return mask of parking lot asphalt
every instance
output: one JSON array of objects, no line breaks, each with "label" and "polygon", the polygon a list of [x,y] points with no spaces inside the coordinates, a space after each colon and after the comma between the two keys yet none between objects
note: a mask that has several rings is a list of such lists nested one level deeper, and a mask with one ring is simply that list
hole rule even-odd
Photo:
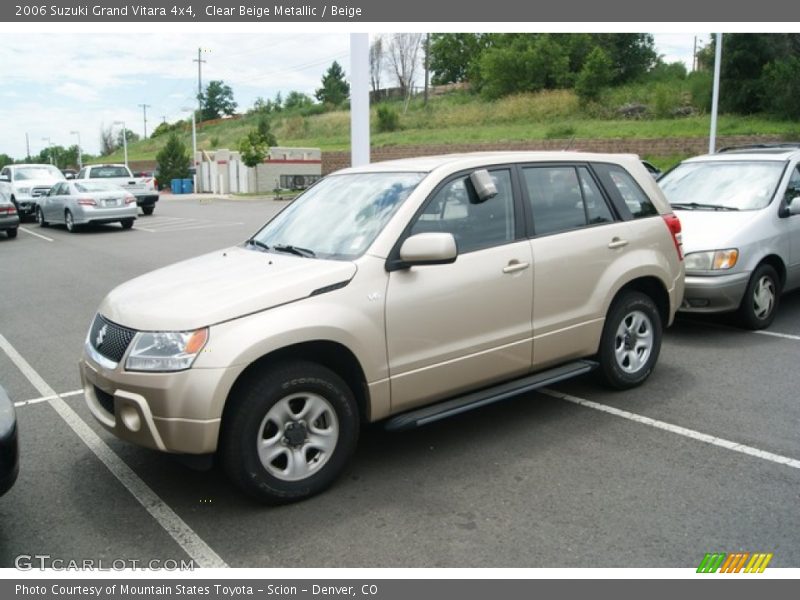
[{"label": "parking lot asphalt", "polygon": [[[194,471],[169,457],[119,441],[95,424],[79,393],[77,362],[89,323],[105,293],[123,281],[163,265],[240,242],[286,204],[267,200],[238,201],[164,197],[152,217],[140,217],[130,232],[111,224],[71,235],[61,227],[42,228],[27,222],[14,241],[0,235],[0,343],[0,384],[18,405],[22,468],[16,486],[0,500],[0,567],[10,567],[19,554],[47,554],[64,559],[187,560],[239,567],[696,567],[706,552],[773,552],[771,567],[800,567],[800,451],[797,359],[800,348],[800,294],[785,296],[777,320],[765,334],[734,329],[723,319],[682,318],[667,332],[657,370],[643,387],[623,393],[608,391],[592,375],[409,432],[389,434],[377,426],[365,429],[355,459],[343,478],[326,493],[299,504],[275,508],[259,506],[242,495],[218,470]],[[40,401],[49,388],[64,397]]]}]

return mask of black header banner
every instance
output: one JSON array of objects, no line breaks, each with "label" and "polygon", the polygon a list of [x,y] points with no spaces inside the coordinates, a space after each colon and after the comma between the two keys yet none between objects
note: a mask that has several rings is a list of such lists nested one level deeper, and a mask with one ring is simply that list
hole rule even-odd
[{"label": "black header banner", "polygon": [[322,0],[141,0],[132,2],[123,0],[44,0],[37,2],[30,0],[13,0],[0,6],[0,20],[10,22],[251,22],[278,23],[301,22],[339,23],[400,22],[483,23],[518,22],[534,23],[573,22],[609,23],[614,22],[774,22],[787,23],[800,20],[800,5],[779,0],[762,0],[756,3],[743,0],[673,0],[667,3],[645,2],[638,0],[574,0],[562,3],[541,1],[497,0],[490,2],[475,0],[402,0],[345,0],[334,2]]}]

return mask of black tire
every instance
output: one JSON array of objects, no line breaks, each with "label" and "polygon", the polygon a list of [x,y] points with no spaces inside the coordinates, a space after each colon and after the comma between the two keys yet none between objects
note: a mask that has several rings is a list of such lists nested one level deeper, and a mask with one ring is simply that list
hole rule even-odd
[{"label": "black tire", "polygon": [[66,229],[71,233],[75,233],[79,227],[74,224],[72,213],[68,209],[65,212],[65,221]]},{"label": "black tire", "polygon": [[147,206],[142,206],[142,211],[144,215],[149,216],[153,214],[155,207],[154,205],[151,205]]},{"label": "black tire", "polygon": [[628,389],[642,384],[651,374],[657,361],[661,345],[663,328],[661,318],[656,305],[650,297],[642,293],[634,291],[624,291],[613,302],[607,315],[601,340],[598,356],[600,364],[600,374],[606,384],[615,389]]},{"label": "black tire", "polygon": [[11,229],[7,229],[6,231],[8,238],[16,238],[18,234],[18,230],[17,228],[13,228]]},{"label": "black tire", "polygon": [[[312,362],[299,361],[276,365],[265,372],[258,373],[242,384],[230,399],[223,418],[220,445],[221,462],[230,479],[247,494],[266,504],[280,504],[304,499],[325,490],[341,473],[355,449],[359,432],[359,414],[353,393],[344,381],[331,370]],[[327,429],[336,434],[324,434],[324,439],[331,440],[332,449],[328,452],[316,449],[309,437]],[[310,424],[301,420],[307,405],[309,411],[316,412],[314,407],[323,407],[324,411]],[[257,445],[264,443],[273,456],[265,464],[259,456]],[[298,454],[303,457],[297,464],[298,476],[292,480],[292,466]],[[287,415],[282,425],[275,419],[276,415]],[[279,409],[291,406],[289,414]]]},{"label": "black tire", "polygon": [[132,228],[134,223],[134,219],[125,219],[121,221],[120,222],[121,226],[123,230],[128,230]]},{"label": "black tire", "polygon": [[749,281],[741,304],[738,311],[739,321],[744,327],[753,330],[763,329],[769,326],[774,320],[781,294],[781,282],[776,270],[770,264],[761,264],[754,271]]},{"label": "black tire", "polygon": [[45,228],[49,226],[49,224],[44,218],[43,212],[41,207],[37,207],[36,212],[36,220],[40,226],[41,227]]}]

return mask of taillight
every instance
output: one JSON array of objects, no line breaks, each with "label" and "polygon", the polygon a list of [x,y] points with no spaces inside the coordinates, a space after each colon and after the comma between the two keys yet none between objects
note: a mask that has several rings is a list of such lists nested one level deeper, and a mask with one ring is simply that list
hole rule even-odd
[{"label": "taillight", "polygon": [[95,200],[91,198],[80,198],[76,201],[79,205],[90,206],[96,206],[97,204]]},{"label": "taillight", "polygon": [[12,215],[17,214],[17,210],[15,206],[11,205],[7,206],[0,206],[0,214],[5,214]]},{"label": "taillight", "polygon": [[676,250],[678,254],[679,260],[683,261],[682,242],[682,233],[681,235],[682,227],[679,218],[674,214],[670,213],[662,216],[671,234]]},{"label": "taillight", "polygon": [[125,197],[125,204],[130,204],[135,202],[136,200],[135,196],[129,195]]}]

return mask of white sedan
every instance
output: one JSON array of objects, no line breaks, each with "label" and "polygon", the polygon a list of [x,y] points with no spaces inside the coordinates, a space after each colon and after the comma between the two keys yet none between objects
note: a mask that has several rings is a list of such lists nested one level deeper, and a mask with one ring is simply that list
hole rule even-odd
[{"label": "white sedan", "polygon": [[38,201],[36,218],[41,227],[45,227],[53,223],[64,223],[69,232],[73,232],[82,225],[119,222],[123,229],[130,229],[137,215],[136,197],[116,185],[100,181],[84,181],[72,180],[58,183],[53,186],[45,197]]}]

